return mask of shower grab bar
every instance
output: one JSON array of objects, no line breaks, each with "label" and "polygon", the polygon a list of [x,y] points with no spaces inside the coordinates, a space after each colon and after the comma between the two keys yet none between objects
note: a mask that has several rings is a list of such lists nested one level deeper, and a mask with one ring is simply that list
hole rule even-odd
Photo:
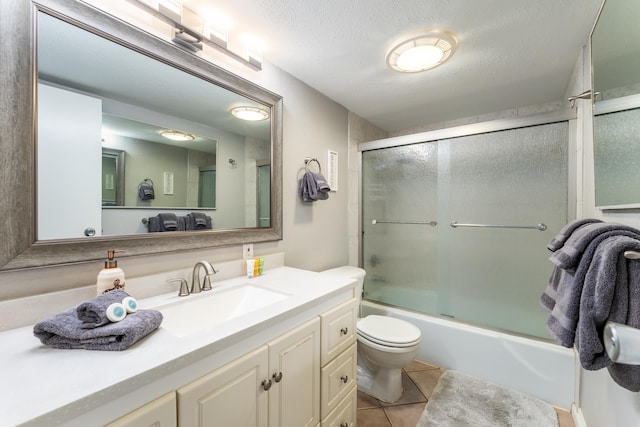
[{"label": "shower grab bar", "polygon": [[452,228],[463,227],[470,227],[493,228],[498,228],[521,229],[533,229],[541,231],[546,231],[547,227],[544,223],[540,223],[536,225],[530,226],[501,225],[485,224],[470,224],[458,223],[457,221],[453,221],[449,224]]},{"label": "shower grab bar", "polygon": [[401,224],[422,225],[429,225],[433,227],[437,226],[437,221],[405,221],[385,220],[381,220],[373,219],[371,222],[373,225],[381,223],[396,224]]}]

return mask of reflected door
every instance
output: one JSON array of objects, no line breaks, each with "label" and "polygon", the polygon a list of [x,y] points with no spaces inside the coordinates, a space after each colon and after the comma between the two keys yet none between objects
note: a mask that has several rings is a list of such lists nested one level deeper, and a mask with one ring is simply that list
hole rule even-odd
[{"label": "reflected door", "polygon": [[216,170],[214,169],[212,170],[200,170],[199,177],[199,188],[198,186],[199,199],[198,203],[199,207],[205,207],[216,208]]},{"label": "reflected door", "polygon": [[101,235],[102,180],[101,175],[101,126],[102,102],[98,99],[45,85],[38,84],[38,138],[37,143],[38,157],[37,192],[38,196],[37,235],[38,240],[78,237]]}]

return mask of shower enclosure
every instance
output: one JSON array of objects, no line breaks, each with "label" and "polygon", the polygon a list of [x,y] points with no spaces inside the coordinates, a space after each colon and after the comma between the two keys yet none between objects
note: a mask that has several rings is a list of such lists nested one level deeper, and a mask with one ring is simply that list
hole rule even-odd
[{"label": "shower enclosure", "polygon": [[568,220],[568,156],[569,124],[565,121],[488,132],[381,148],[362,146],[362,264],[366,271],[365,298],[371,300],[425,313],[444,316],[486,327],[546,338],[546,314],[539,304],[539,297],[545,288],[552,269],[546,244]]}]

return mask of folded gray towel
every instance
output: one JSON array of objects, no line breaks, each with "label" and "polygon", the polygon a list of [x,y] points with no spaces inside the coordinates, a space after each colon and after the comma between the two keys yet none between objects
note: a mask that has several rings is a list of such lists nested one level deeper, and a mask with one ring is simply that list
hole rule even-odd
[{"label": "folded gray towel", "polygon": [[81,304],[76,309],[78,319],[82,321],[81,327],[85,329],[91,329],[111,323],[107,316],[106,311],[109,306],[114,303],[120,303],[130,295],[126,292],[121,290],[112,290],[114,291],[107,292]]},{"label": "folded gray towel", "polygon": [[62,349],[81,349],[92,350],[121,351],[128,348],[158,328],[162,321],[162,314],[155,310],[140,310],[125,317],[122,321],[91,329],[83,329],[81,320],[77,316],[77,309],[73,308],[50,317],[34,325],[34,334],[43,344]]},{"label": "folded gray towel", "polygon": [[584,218],[582,219],[578,219],[570,222],[563,227],[556,236],[554,236],[547,246],[550,251],[554,252],[559,249],[563,246],[565,242],[575,230],[584,225],[589,223],[598,222],[603,222],[597,219],[591,218]]}]

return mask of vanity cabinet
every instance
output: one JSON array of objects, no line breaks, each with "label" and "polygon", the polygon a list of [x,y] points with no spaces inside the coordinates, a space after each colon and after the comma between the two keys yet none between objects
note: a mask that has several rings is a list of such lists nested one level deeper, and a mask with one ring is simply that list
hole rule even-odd
[{"label": "vanity cabinet", "polygon": [[320,419],[320,319],[316,317],[310,321],[275,339],[240,358],[177,390],[178,400],[178,424],[186,426],[253,426],[257,427],[276,426],[291,427],[316,426]]},{"label": "vanity cabinet", "polygon": [[350,300],[321,315],[322,328],[321,359],[321,398],[320,402],[322,426],[349,427],[355,426],[357,412],[357,395],[356,378],[357,350],[356,337],[357,305],[356,300]]},{"label": "vanity cabinet", "polygon": [[106,425],[105,427],[177,427],[177,419],[176,396],[176,392],[171,392],[163,396],[128,414]]}]

